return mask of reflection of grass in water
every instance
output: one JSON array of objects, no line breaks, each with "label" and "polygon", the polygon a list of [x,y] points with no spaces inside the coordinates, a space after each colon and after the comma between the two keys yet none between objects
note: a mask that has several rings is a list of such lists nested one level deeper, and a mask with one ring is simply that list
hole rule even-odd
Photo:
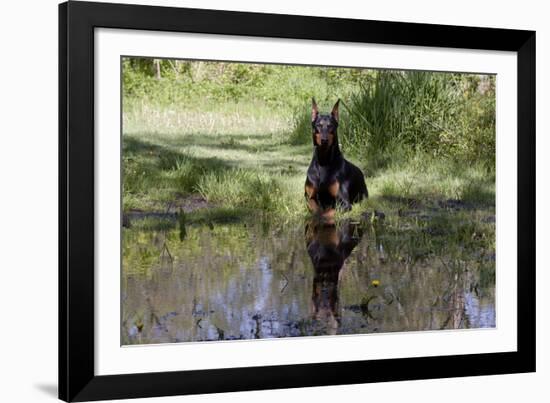
[{"label": "reflection of grass in water", "polygon": [[495,250],[494,224],[481,221],[484,217],[489,217],[490,213],[478,211],[466,211],[450,213],[445,211],[439,211],[423,217],[414,216],[406,218],[390,215],[379,235],[381,244],[383,244],[387,255],[395,260],[408,259],[417,261],[427,257],[445,255],[450,259],[470,258],[471,255],[488,254]]},{"label": "reflection of grass in water", "polygon": [[[135,226],[123,230],[123,274],[128,275],[143,275],[149,277],[162,267],[161,256],[166,245],[175,263],[182,262],[188,263],[200,258],[206,261],[218,259],[225,264],[218,267],[223,271],[231,266],[232,270],[239,267],[236,262],[245,263],[252,263],[260,251],[250,251],[247,240],[252,234],[248,226],[234,223],[222,223],[212,224],[215,217],[203,216],[199,219],[195,218],[191,219],[186,224],[186,235],[184,239],[179,237],[180,223],[175,224],[176,228],[168,229],[154,229]],[[219,215],[229,213],[226,211],[219,211]],[[215,249],[210,249],[211,244],[216,245]],[[232,258],[227,260],[228,255]],[[210,243],[209,238],[214,241]]]},{"label": "reflection of grass in water", "polygon": [[132,220],[132,228],[136,230],[147,231],[158,231],[174,229],[176,226],[176,221],[170,218],[154,217],[144,217],[136,220]]},{"label": "reflection of grass in water", "polygon": [[230,223],[240,221],[246,216],[251,214],[250,210],[244,208],[224,207],[217,207],[213,208],[198,210],[186,215],[187,224],[211,224]]},{"label": "reflection of grass in water", "polygon": [[[431,205],[419,210],[404,210],[395,203],[391,205],[386,202],[385,218],[367,218],[363,216],[355,220],[366,231],[365,236],[376,249],[382,244],[384,260],[413,263],[445,255],[449,265],[456,261],[464,260],[489,261],[494,269],[495,240],[494,221],[494,210],[474,208],[470,209],[452,210]],[[229,227],[237,240],[252,234],[260,234],[267,237],[274,233],[283,233],[287,227],[302,227],[305,222],[302,218],[289,221],[278,221],[268,214],[258,214],[248,209],[219,207],[210,209],[202,209],[188,214],[180,213],[180,219],[146,218],[133,221],[132,228],[124,230],[125,238],[125,253],[138,255],[143,252],[145,258],[154,254],[151,248],[160,250],[159,242],[145,243],[146,247],[135,241],[161,231],[169,242],[177,248],[190,246],[191,233],[213,236],[221,232],[226,236]],[[483,283],[489,283],[494,277],[494,271],[486,273]],[[341,214],[337,225],[354,212],[347,215]],[[175,237],[183,228],[186,236]]]},{"label": "reflection of grass in water", "polygon": [[[306,305],[311,297],[311,280],[313,269],[305,248],[303,222],[296,221],[291,226],[248,216],[237,222],[222,224],[205,225],[199,220],[191,224],[186,220],[187,236],[182,240],[178,233],[179,228],[163,231],[133,228],[124,230],[123,255],[123,290],[132,290],[133,299],[123,310],[127,324],[143,319],[146,331],[156,324],[145,314],[149,309],[160,317],[177,310],[179,321],[187,321],[184,329],[194,329],[199,316],[190,314],[195,299],[201,303],[204,312],[214,309],[211,326],[215,325],[225,330],[226,337],[239,337],[239,327],[232,322],[231,316],[222,316],[221,307],[209,304],[229,303],[242,308],[254,306],[254,300],[263,296],[248,291],[250,284],[257,288],[263,278],[259,271],[259,262],[267,260],[275,285],[274,305],[269,308],[286,312],[283,297],[303,293]],[[464,310],[459,296],[466,292],[474,293],[488,303],[494,299],[494,242],[490,239],[491,225],[484,219],[492,215],[487,211],[463,210],[452,213],[440,209],[430,215],[404,216],[388,214],[385,220],[363,222],[363,239],[346,262],[339,288],[343,314],[355,309],[361,315],[371,314],[372,328],[355,328],[353,322],[344,322],[343,329],[348,333],[369,332],[383,323],[382,331],[424,330],[430,328],[453,327],[452,314]],[[288,323],[294,335],[309,336],[327,334],[325,323],[302,315]],[[162,257],[165,244],[174,260],[168,264]],[[384,245],[385,261],[380,260],[378,244]],[[281,294],[283,279],[289,281],[288,290]],[[143,301],[144,295],[152,297],[150,307]],[[267,318],[272,314],[270,310],[260,313]],[[233,320],[247,322],[247,315]],[[205,316],[201,326],[209,326]],[[231,300],[218,300],[221,294]],[[378,287],[371,286],[376,279]],[[434,322],[428,321],[432,313]]]}]

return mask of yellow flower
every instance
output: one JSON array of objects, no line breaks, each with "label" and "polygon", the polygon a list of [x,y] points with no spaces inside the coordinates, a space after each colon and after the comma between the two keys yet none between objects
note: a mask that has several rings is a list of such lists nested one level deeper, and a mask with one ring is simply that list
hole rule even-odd
[{"label": "yellow flower", "polygon": [[380,285],[380,281],[378,280],[374,280],[371,282],[372,286],[377,287]]}]

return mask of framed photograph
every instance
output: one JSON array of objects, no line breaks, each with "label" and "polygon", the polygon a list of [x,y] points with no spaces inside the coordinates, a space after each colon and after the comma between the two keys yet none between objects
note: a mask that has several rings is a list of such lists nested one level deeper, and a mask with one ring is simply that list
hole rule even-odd
[{"label": "framed photograph", "polygon": [[514,373],[535,371],[535,32],[528,31],[84,2],[59,5],[59,397],[65,402]]}]

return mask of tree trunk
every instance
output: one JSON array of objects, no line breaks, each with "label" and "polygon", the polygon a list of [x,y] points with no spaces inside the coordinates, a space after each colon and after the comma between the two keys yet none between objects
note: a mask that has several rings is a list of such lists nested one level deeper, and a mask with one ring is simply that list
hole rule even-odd
[{"label": "tree trunk", "polygon": [[159,81],[161,78],[161,68],[160,61],[159,59],[155,59],[154,61],[155,67],[156,77]]}]

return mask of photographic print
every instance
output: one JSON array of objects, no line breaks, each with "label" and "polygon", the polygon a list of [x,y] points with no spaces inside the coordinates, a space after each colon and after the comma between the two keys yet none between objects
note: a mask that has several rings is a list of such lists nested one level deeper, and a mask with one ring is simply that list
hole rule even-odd
[{"label": "photographic print", "polygon": [[196,342],[483,328],[496,327],[495,294],[495,75],[462,73],[169,59],[122,56],[122,200],[121,345]]},{"label": "photographic print", "polygon": [[73,1],[59,4],[59,314],[59,397],[69,402],[290,388],[534,372],[536,359],[535,190],[536,32],[525,30],[367,20]]}]

